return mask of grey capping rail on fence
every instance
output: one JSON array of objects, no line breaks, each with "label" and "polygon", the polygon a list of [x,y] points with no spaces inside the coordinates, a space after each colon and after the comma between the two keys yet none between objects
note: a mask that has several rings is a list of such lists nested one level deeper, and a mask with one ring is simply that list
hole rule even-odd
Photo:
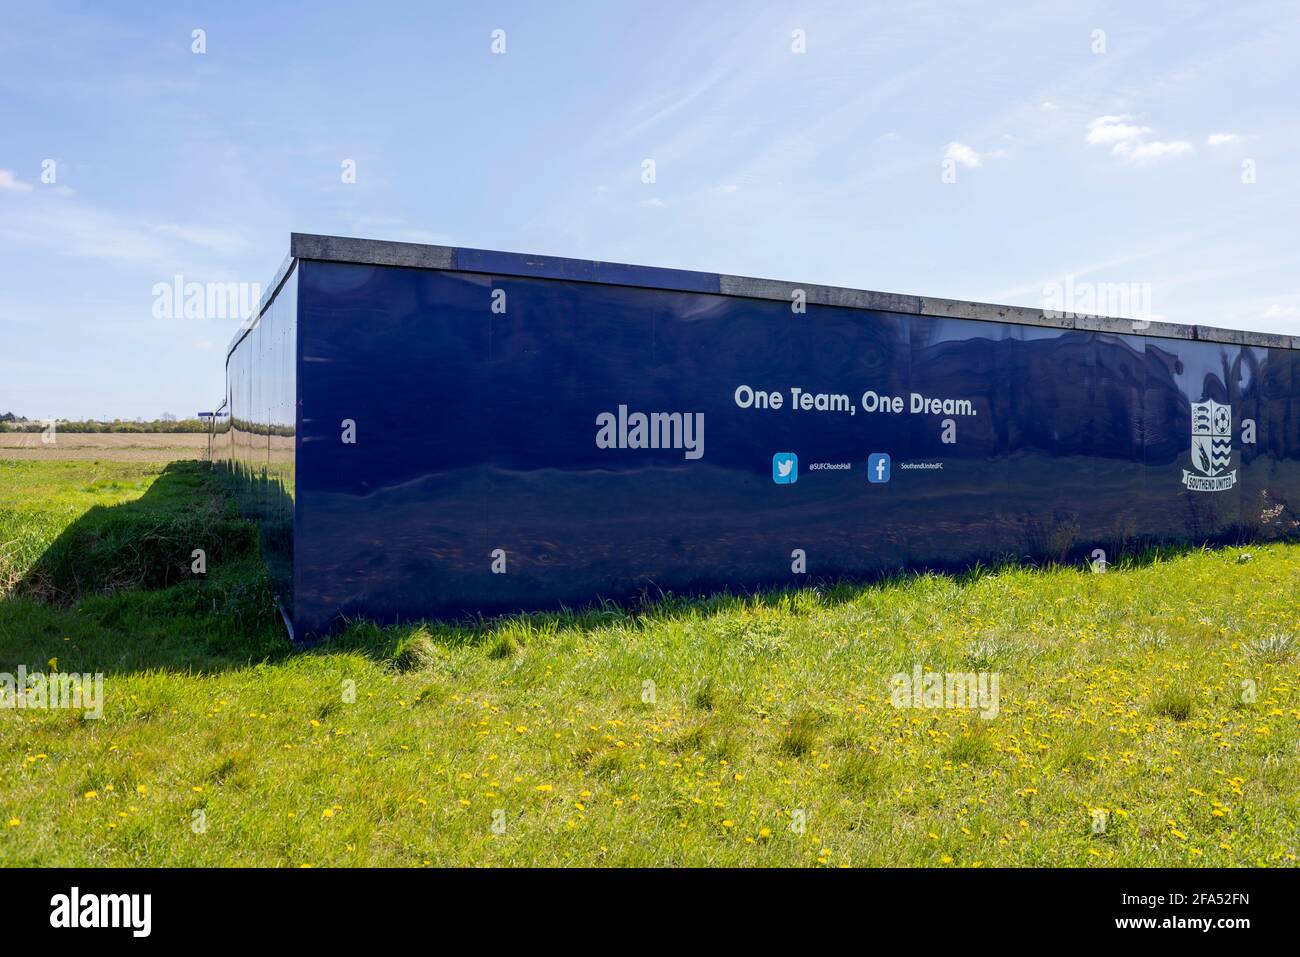
[{"label": "grey capping rail on fence", "polygon": [[1300,336],[1104,316],[1054,316],[1029,307],[940,299],[848,288],[642,266],[632,266],[537,255],[493,252],[436,245],[292,233],[289,256],[294,259],[513,275],[707,293],[789,302],[795,290],[803,290],[808,304],[1047,327],[1274,348],[1300,349]]}]

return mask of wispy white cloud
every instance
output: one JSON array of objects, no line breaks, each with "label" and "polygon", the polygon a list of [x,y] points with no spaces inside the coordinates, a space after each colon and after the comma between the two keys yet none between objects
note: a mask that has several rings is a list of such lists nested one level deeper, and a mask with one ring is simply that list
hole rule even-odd
[{"label": "wispy white cloud", "polygon": [[43,190],[10,200],[0,218],[0,241],[8,241],[25,248],[37,247],[59,254],[147,268],[169,274],[180,270],[217,278],[228,275],[227,266],[213,264],[245,248],[245,241],[236,234],[211,227],[143,222],[58,192]]},{"label": "wispy white cloud", "polygon": [[191,226],[169,223],[155,226],[154,231],[159,234],[177,238],[184,242],[220,253],[231,254],[240,252],[248,248],[248,242],[243,236],[222,230],[198,226]]},{"label": "wispy white cloud", "polygon": [[942,156],[944,160],[958,163],[969,168],[979,168],[988,160],[1004,159],[1011,155],[1006,148],[998,148],[981,151],[959,141],[952,141],[945,145]]},{"label": "wispy white cloud", "polygon": [[1207,138],[1207,144],[1211,147],[1231,144],[1240,140],[1240,135],[1233,133],[1212,133]]},{"label": "wispy white cloud", "polygon": [[1124,142],[1116,144],[1112,151],[1114,155],[1130,163],[1145,164],[1188,154],[1195,151],[1193,145],[1189,141],[1177,140],[1176,141]]},{"label": "wispy white cloud", "polygon": [[943,152],[943,159],[957,162],[969,168],[977,168],[981,166],[982,162],[980,154],[970,146],[956,141],[952,141],[945,145]]},{"label": "wispy white cloud", "polygon": [[1188,154],[1195,151],[1193,144],[1185,140],[1148,140],[1148,135],[1156,132],[1150,127],[1136,124],[1133,114],[1102,115],[1089,122],[1086,140],[1092,146],[1110,146],[1112,155],[1128,163],[1143,165]]},{"label": "wispy white cloud", "polygon": [[31,184],[19,180],[13,171],[5,169],[0,169],[0,190],[6,190],[20,192],[29,192],[33,188]]},{"label": "wispy white cloud", "polygon": [[1108,145],[1133,142],[1152,132],[1149,127],[1135,125],[1132,121],[1136,118],[1129,114],[1099,116],[1088,124],[1087,141],[1089,145]]}]

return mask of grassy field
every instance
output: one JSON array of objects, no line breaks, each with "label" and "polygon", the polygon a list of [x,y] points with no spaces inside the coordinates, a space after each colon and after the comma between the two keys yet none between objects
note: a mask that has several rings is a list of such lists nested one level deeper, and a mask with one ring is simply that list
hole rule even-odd
[{"label": "grassy field", "polygon": [[[0,462],[0,667],[105,673],[104,718],[92,721],[73,711],[0,710],[0,863],[8,865],[552,865],[1296,866],[1300,845],[1300,652],[1300,545],[1156,555],[1109,571],[1000,569],[961,577],[917,576],[882,583],[512,618],[463,626],[354,627],[333,644],[295,652],[282,637],[252,538],[200,463]],[[890,676],[914,670],[997,673],[1000,693],[996,718],[957,708],[895,708]],[[208,551],[207,576],[189,573],[191,550]]]}]

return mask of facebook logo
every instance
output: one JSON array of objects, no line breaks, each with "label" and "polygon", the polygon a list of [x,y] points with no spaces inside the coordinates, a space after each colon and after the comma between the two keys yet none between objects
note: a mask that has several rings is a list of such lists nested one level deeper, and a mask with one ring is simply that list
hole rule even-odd
[{"label": "facebook logo", "polygon": [[890,478],[891,459],[889,453],[871,453],[868,458],[868,478],[871,483],[878,484],[889,482]]},{"label": "facebook logo", "polygon": [[773,455],[772,466],[772,476],[775,484],[794,484],[798,478],[798,459],[796,454],[792,452],[780,452]]}]

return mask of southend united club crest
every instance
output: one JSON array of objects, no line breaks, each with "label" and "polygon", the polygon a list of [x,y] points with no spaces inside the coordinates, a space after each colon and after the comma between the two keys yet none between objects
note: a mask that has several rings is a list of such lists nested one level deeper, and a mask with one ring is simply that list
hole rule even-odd
[{"label": "southend united club crest", "polygon": [[1191,464],[1196,471],[1183,470],[1182,482],[1189,490],[1213,492],[1231,489],[1236,483],[1236,470],[1228,471],[1232,454],[1232,415],[1230,406],[1211,401],[1191,404]]}]

